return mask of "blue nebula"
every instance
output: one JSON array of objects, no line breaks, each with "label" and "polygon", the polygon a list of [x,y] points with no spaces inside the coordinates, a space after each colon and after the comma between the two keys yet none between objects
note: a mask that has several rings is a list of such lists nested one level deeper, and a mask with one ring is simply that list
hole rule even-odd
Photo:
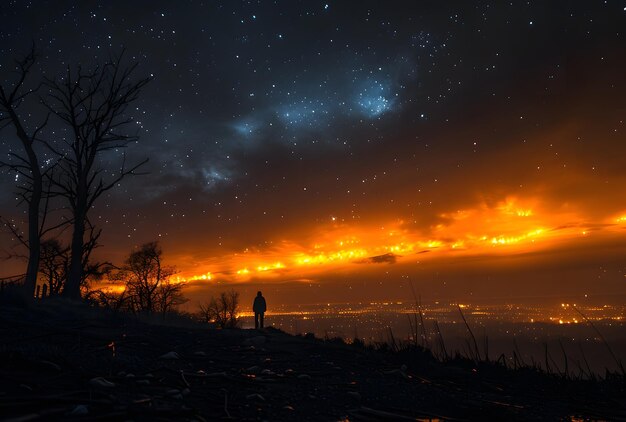
[{"label": "blue nebula", "polygon": [[390,84],[377,81],[367,81],[357,93],[356,96],[355,101],[361,114],[370,118],[376,118],[392,110],[395,104],[395,96],[391,93]]},{"label": "blue nebula", "polygon": [[326,125],[330,114],[329,110],[325,107],[323,102],[312,102],[302,104],[298,103],[282,107],[277,110],[277,115],[281,122],[287,127],[300,128],[302,127],[317,128],[322,125]]},{"label": "blue nebula", "polygon": [[232,179],[233,175],[232,171],[223,166],[211,165],[207,168],[202,168],[202,173],[204,184],[204,190],[210,190],[214,188],[223,183],[228,183]]},{"label": "blue nebula", "polygon": [[254,119],[246,118],[247,119],[238,120],[232,124],[232,128],[234,129],[235,133],[243,137],[248,138],[254,135],[259,130],[260,126],[260,122]]}]

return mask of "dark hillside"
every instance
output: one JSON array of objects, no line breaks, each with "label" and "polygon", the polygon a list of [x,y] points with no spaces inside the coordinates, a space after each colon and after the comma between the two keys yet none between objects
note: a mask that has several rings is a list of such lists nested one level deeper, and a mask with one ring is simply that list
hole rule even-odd
[{"label": "dark hillside", "polygon": [[573,381],[528,370],[507,370],[494,364],[474,365],[466,360],[444,364],[435,361],[428,353],[376,351],[336,342],[288,335],[276,330],[212,330],[189,322],[175,326],[144,323],[124,316],[103,314],[94,310],[55,304],[32,311],[4,308],[0,312],[0,413],[5,420],[209,420],[232,418],[238,420],[362,420],[488,420],[626,419],[626,399],[623,379],[596,381]]}]

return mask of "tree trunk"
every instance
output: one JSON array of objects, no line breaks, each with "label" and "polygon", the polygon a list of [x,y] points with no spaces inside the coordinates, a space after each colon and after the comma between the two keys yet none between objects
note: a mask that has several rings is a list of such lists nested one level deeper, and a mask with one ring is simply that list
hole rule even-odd
[{"label": "tree trunk", "polygon": [[86,182],[81,179],[77,191],[77,196],[74,215],[74,219],[71,249],[70,265],[65,287],[63,292],[65,297],[76,300],[81,298],[80,291],[80,286],[83,275],[83,255],[84,243],[85,223],[87,211],[87,201]]},{"label": "tree trunk", "polygon": [[17,136],[21,141],[27,156],[30,170],[32,175],[32,189],[31,196],[28,203],[28,240],[29,256],[23,292],[23,296],[28,300],[33,300],[35,291],[39,266],[40,252],[39,213],[42,194],[42,176],[40,170],[38,159],[33,147],[33,141],[26,133],[18,116],[12,107],[8,107],[7,111],[15,127]]},{"label": "tree trunk", "polygon": [[73,299],[80,299],[80,284],[82,279],[83,271],[82,255],[83,251],[84,221],[84,217],[80,219],[77,213],[72,237],[70,265],[69,271],[64,290],[63,289],[64,296]]},{"label": "tree trunk", "polygon": [[37,283],[37,279],[40,255],[39,220],[39,211],[42,192],[42,183],[40,174],[33,174],[33,189],[28,208],[28,235],[29,255],[26,275],[24,287],[24,296],[29,300],[33,298],[35,287]]}]

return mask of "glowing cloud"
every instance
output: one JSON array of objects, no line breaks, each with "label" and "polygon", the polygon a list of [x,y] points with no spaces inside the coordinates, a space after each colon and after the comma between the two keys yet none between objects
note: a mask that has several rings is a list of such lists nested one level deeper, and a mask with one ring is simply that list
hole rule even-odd
[{"label": "glowing cloud", "polygon": [[[398,220],[379,226],[372,226],[340,224],[333,218],[329,224],[310,228],[311,238],[317,239],[311,245],[286,239],[267,249],[220,257],[203,272],[209,277],[190,276],[189,280],[201,280],[244,281],[254,278],[274,278],[296,273],[300,276],[358,264],[403,263],[413,262],[415,256],[431,251],[423,259],[439,257],[452,259],[460,255],[502,254],[503,255],[543,250],[561,242],[573,241],[589,234],[589,228],[593,223],[572,212],[557,212],[543,208],[540,200],[509,197],[493,205],[479,204],[475,207],[442,214],[440,223],[431,228],[430,233],[413,232],[405,220]],[[620,216],[612,219],[620,224],[605,225],[603,230],[608,231],[626,222],[626,217]]]}]

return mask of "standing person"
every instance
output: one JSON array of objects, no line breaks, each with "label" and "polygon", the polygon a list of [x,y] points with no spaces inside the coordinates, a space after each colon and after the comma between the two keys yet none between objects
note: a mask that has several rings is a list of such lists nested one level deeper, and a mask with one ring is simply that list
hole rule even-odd
[{"label": "standing person", "polygon": [[266,303],[265,299],[262,295],[262,291],[258,291],[253,304],[253,309],[255,316],[255,329],[264,328],[264,314],[266,311]]}]

